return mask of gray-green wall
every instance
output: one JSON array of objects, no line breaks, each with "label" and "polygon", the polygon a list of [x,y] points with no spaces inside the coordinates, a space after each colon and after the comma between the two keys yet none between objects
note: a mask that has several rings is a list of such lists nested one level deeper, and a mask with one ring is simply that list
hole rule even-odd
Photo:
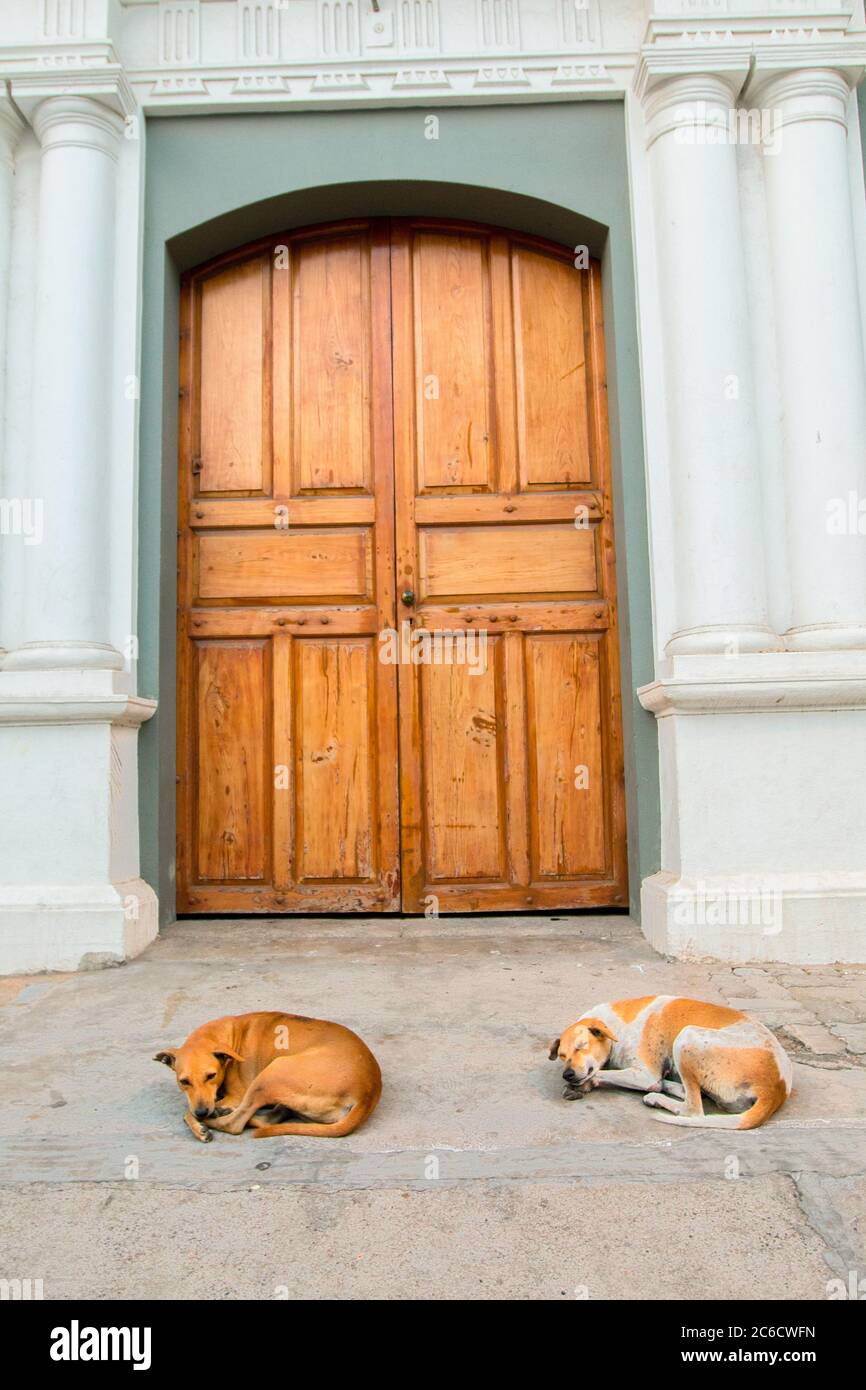
[{"label": "gray-green wall", "polygon": [[174,916],[177,353],[179,274],[184,270],[244,242],[297,226],[357,215],[431,214],[460,217],[538,234],[570,246],[586,244],[603,265],[619,593],[631,900],[636,913],[640,879],[659,868],[660,821],[655,720],[638,706],[634,688],[653,679],[649,570],[634,288],[623,107],[615,101],[440,109],[438,140],[424,137],[431,108],[178,118],[148,121],[141,409],[139,607],[140,693],[160,698],[159,711],[140,734],[140,793],[143,875],[158,891],[163,922]]}]

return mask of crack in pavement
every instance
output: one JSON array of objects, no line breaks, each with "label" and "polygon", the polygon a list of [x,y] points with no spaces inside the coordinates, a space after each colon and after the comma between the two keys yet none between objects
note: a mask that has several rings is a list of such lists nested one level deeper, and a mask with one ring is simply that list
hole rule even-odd
[{"label": "crack in pavement", "polygon": [[847,1286],[850,1271],[861,1271],[864,1253],[857,1252],[849,1240],[846,1223],[832,1201],[824,1175],[811,1171],[790,1174],[796,1199],[805,1221],[825,1246],[824,1258],[833,1274],[841,1278]]}]

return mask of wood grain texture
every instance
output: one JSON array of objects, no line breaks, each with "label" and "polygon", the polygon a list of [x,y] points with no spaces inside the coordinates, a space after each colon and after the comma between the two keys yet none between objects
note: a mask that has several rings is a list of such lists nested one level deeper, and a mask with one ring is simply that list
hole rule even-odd
[{"label": "wood grain texture", "polygon": [[324,238],[300,245],[294,259],[293,302],[293,419],[298,492],[369,488],[371,455],[369,245],[367,237]]},{"label": "wood grain texture", "polygon": [[269,324],[268,297],[269,283],[268,262],[261,257],[207,278],[202,285],[199,306],[200,328],[199,371],[198,375],[200,486],[202,492],[256,491],[266,488],[270,466],[270,422],[267,415],[270,397]]},{"label": "wood grain texture", "polygon": [[263,642],[202,643],[197,650],[196,862],[198,878],[203,881],[264,880],[269,866],[268,835],[270,816],[265,793],[266,767],[270,762],[270,743],[268,727],[268,654]]},{"label": "wood grain texture", "polygon": [[[262,913],[437,911],[441,913],[624,905],[628,901],[615,567],[600,270],[575,271],[569,252],[531,237],[436,219],[358,220],[265,239],[186,275],[181,305],[178,591],[178,911]],[[446,643],[433,661],[392,665],[379,660],[380,634],[406,622],[412,638]]]},{"label": "wood grain texture", "polygon": [[376,651],[373,639],[296,640],[295,683],[297,693],[295,706],[297,803],[296,849],[299,880],[370,879],[373,871],[373,843],[375,836],[371,771],[375,755],[371,699]]},{"label": "wood grain texture", "polygon": [[414,241],[415,351],[419,446],[418,457],[419,490],[443,487],[488,487],[491,456],[489,294],[486,240],[467,236],[419,235]]},{"label": "wood grain texture", "polygon": [[530,748],[530,803],[534,810],[532,833],[532,865],[535,878],[555,880],[605,872],[604,778],[598,643],[560,634],[526,638],[527,720]]},{"label": "wood grain texture", "polygon": [[587,360],[580,276],[586,274],[557,259],[517,246],[513,253],[515,344],[521,484],[523,488],[588,485],[592,477],[592,455],[589,445],[587,388]]},{"label": "wood grain texture", "polygon": [[441,527],[419,530],[419,573],[422,597],[431,599],[455,596],[558,595],[596,592],[597,582],[594,534],[589,529],[579,530],[567,523],[557,526],[535,526]]},{"label": "wood grain texture", "polygon": [[430,881],[474,879],[502,880],[505,875],[503,790],[500,776],[503,723],[501,716],[502,675],[496,640],[488,643],[486,670],[474,675],[466,665],[427,665],[420,667],[422,724],[425,768],[425,826],[428,851]]},{"label": "wood grain texture", "polygon": [[198,539],[199,600],[220,599],[282,598],[287,600],[318,598],[333,601],[371,596],[372,557],[370,552],[371,532],[346,529],[331,531],[300,529],[283,532],[272,529],[270,533],[223,532],[218,534],[203,534]]}]

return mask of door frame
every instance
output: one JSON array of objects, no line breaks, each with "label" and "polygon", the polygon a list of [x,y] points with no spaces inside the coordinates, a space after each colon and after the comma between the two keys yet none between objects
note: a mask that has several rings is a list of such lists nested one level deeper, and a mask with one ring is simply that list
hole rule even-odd
[{"label": "door frame", "polygon": [[[138,736],[142,876],[158,891],[161,923],[175,919],[175,720],[177,412],[177,342],[180,277],[185,270],[275,231],[359,216],[433,215],[468,219],[587,248],[602,261],[616,526],[631,914],[639,921],[641,881],[659,868],[661,829],[658,726],[636,699],[635,690],[655,675],[647,485],[626,116],[621,100],[563,100],[555,103],[468,105],[439,108],[448,137],[417,158],[428,100],[384,109],[257,113],[193,119],[184,114],[148,122],[141,310],[142,368],[139,412],[137,690],[159,699],[159,710]],[[212,171],[209,177],[190,177],[192,169]],[[509,148],[507,170],[500,156]]]}]

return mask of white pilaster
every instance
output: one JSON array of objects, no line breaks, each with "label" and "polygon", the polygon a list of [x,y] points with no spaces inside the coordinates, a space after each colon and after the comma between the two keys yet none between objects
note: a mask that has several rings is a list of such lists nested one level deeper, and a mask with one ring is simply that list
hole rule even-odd
[{"label": "white pilaster", "polygon": [[846,523],[866,502],[866,367],[860,311],[847,142],[849,79],[843,71],[817,68],[775,72],[757,78],[747,97],[770,113],[778,133],[774,149],[763,154],[780,375],[792,624],[785,636],[788,647],[803,650],[866,648],[866,542],[856,527]]},{"label": "white pilaster", "polygon": [[[113,632],[134,632],[134,615],[112,618],[112,593],[130,594],[134,571],[135,425],[117,382],[137,373],[135,319],[138,286],[124,282],[119,303],[114,288],[139,262],[118,243],[118,225],[135,240],[138,204],[134,170],[140,170],[140,146],[124,141],[124,117],[134,109],[121,72],[104,66],[59,82],[39,68],[13,80],[13,97],[31,123],[40,147],[37,205],[17,210],[16,236],[35,226],[35,301],[30,334],[18,332],[16,351],[32,359],[32,373],[15,379],[29,393],[32,423],[26,473],[33,501],[42,504],[41,533],[21,551],[19,642],[0,668],[0,965],[0,973],[85,968],[120,962],[142,950],[157,933],[157,897],[139,875],[137,747],[138,726],[153,714],[156,702],[134,695],[134,668],[126,672]],[[117,179],[121,154],[133,179]],[[122,554],[114,538],[118,531],[129,538]]]},{"label": "white pilaster", "polygon": [[[656,465],[654,510],[669,506],[673,566],[666,608],[674,607],[676,630],[639,700],[658,720],[662,823],[661,869],[642,884],[642,928],[658,951],[687,959],[780,960],[805,963],[862,961],[866,952],[866,833],[860,811],[866,779],[866,640],[866,553],[863,536],[828,527],[828,504],[866,496],[866,387],[846,136],[850,91],[863,65],[859,34],[750,40],[688,41],[669,26],[651,25],[635,84],[643,103],[654,218],[653,255],[663,373],[667,475]],[[774,618],[783,636],[752,645],[764,621],[763,566],[773,565]],[[742,177],[753,177],[749,243],[742,235],[740,197]],[[724,404],[706,388],[722,373],[735,375],[738,391]],[[711,645],[732,616],[751,625],[746,642],[732,626],[730,645]],[[773,289],[765,296],[744,293],[765,267]],[[657,348],[643,330],[643,359]],[[756,350],[767,359],[754,371]]]},{"label": "white pilaster", "polygon": [[646,68],[639,78],[645,104],[655,224],[668,433],[670,495],[678,518],[675,533],[676,628],[666,647],[668,654],[774,650],[783,645],[768,623],[761,537],[761,503],[735,146],[731,136],[733,106],[744,72],[734,70],[659,77]]},{"label": "white pilaster", "polygon": [[113,312],[116,166],[123,127],[120,117],[106,105],[87,96],[50,96],[36,107],[32,123],[42,146],[40,189],[33,400],[33,488],[43,507],[43,542],[29,549],[26,578],[27,641],[7,657],[6,669],[87,668],[122,669],[123,659],[109,642],[108,500],[111,457],[111,355]]},{"label": "white pilaster", "polygon": [[[12,211],[15,163],[15,153],[24,125],[5,92],[5,84],[0,84],[0,497],[10,506],[14,504],[6,466],[5,449],[5,396],[7,321],[10,285],[9,281],[12,232]],[[12,538],[8,524],[0,535],[0,545],[7,549]],[[6,631],[0,628],[0,661],[4,654]],[[5,568],[4,563],[0,568],[0,576]]]}]

